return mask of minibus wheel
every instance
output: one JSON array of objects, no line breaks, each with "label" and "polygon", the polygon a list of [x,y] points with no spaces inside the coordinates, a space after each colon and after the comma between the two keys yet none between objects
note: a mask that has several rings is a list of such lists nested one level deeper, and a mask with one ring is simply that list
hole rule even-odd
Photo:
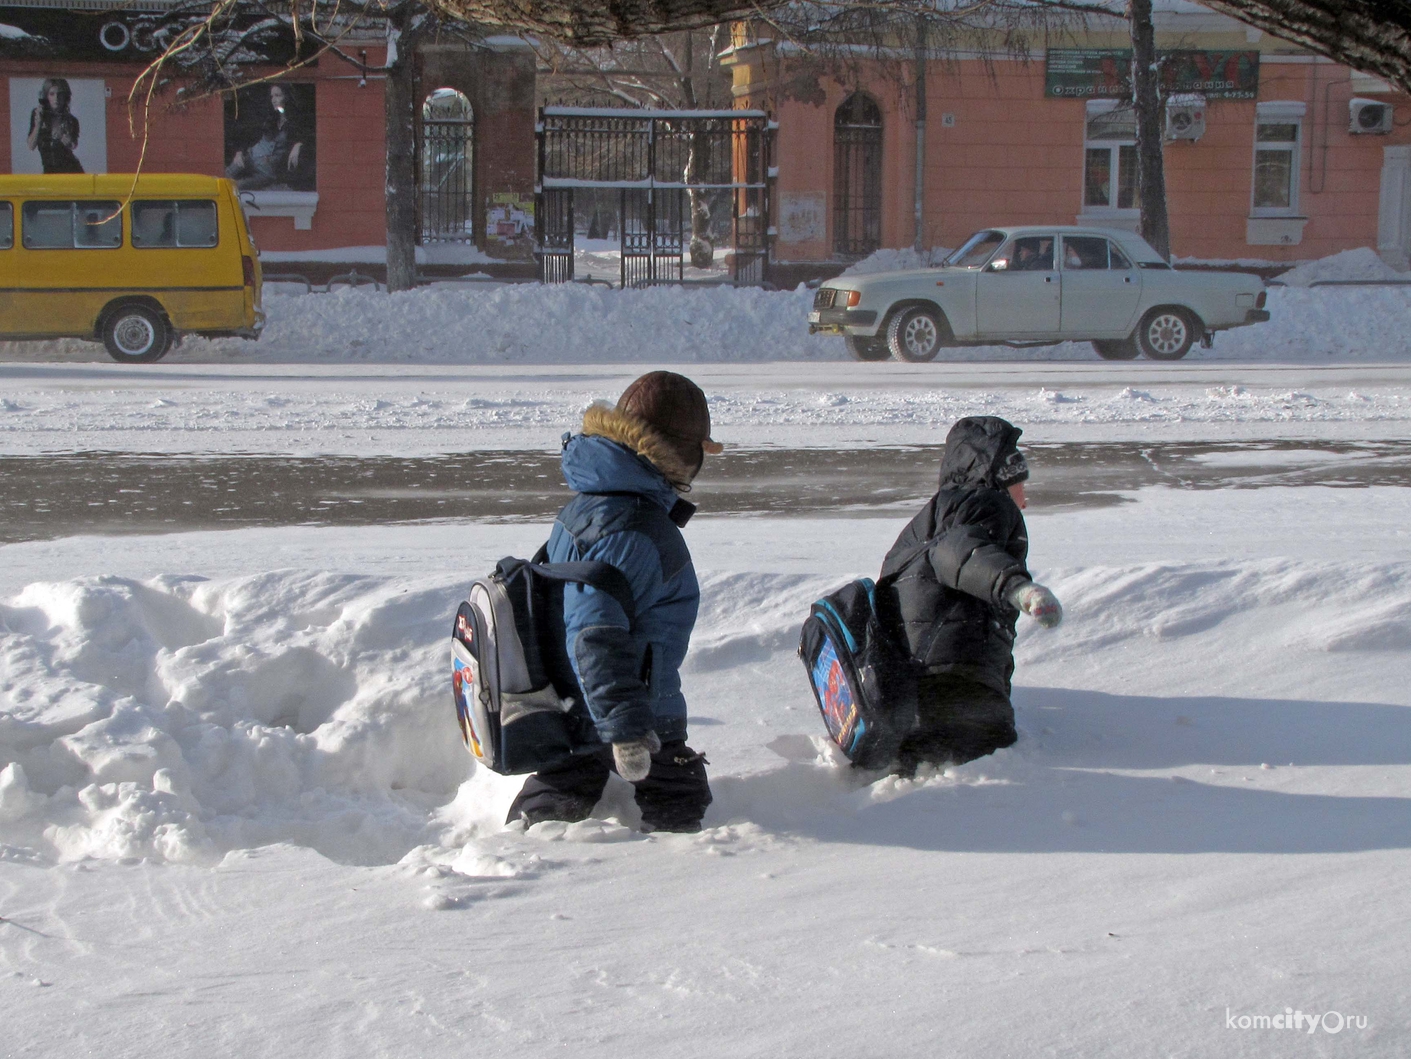
[{"label": "minibus wheel", "polygon": [[105,346],[112,359],[125,363],[149,363],[161,359],[169,349],[172,337],[170,329],[160,314],[152,309],[138,303],[118,307],[107,315],[102,331]]}]

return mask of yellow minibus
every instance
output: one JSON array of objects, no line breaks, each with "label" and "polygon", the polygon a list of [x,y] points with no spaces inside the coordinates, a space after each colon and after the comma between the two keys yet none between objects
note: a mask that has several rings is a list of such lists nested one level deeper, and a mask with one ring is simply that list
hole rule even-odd
[{"label": "yellow minibus", "polygon": [[263,326],[260,265],[234,185],[227,179],[185,174],[142,174],[134,184],[132,174],[0,176],[0,339],[85,338],[103,341],[112,359],[139,364],[159,360],[183,334],[256,338]]}]

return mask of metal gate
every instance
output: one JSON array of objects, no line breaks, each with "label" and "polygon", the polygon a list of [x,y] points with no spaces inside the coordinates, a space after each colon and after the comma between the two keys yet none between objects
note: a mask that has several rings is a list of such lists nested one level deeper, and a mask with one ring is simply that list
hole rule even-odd
[{"label": "metal gate", "polygon": [[660,282],[680,282],[683,278],[683,254],[688,243],[685,233],[686,193],[683,189],[649,189],[644,191],[624,189],[621,193],[621,266],[620,285],[624,289],[651,285]]},{"label": "metal gate", "polygon": [[564,283],[574,279],[574,233],[575,229],[572,190],[550,189],[542,191],[537,197],[535,214],[536,234],[535,256],[539,281],[547,283]]},{"label": "metal gate", "polygon": [[880,110],[873,101],[861,93],[854,93],[839,106],[835,114],[834,146],[834,250],[842,257],[865,257],[880,247],[882,193],[881,180],[882,121]]},{"label": "metal gate", "polygon": [[[769,223],[771,192],[776,173],[771,163],[774,124],[762,110],[676,111],[553,106],[541,108],[537,132],[540,206],[536,214],[536,255],[542,282],[563,282],[573,278],[573,197],[575,190],[612,189],[620,191],[619,238],[622,287],[683,282],[691,232],[690,196],[704,194],[729,195],[732,201],[733,276],[738,283],[763,283],[766,279],[772,229]],[[564,196],[567,206],[554,205],[550,196]]]},{"label": "metal gate", "polygon": [[463,94],[451,89],[438,89],[426,98],[422,108],[419,195],[420,235],[422,243],[474,243],[473,119],[469,102]]}]

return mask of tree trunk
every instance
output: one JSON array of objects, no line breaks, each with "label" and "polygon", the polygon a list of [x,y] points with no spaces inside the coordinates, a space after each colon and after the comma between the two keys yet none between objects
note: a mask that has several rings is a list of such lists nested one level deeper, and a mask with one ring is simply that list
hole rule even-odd
[{"label": "tree trunk", "polygon": [[[387,68],[385,86],[386,156],[386,242],[387,288],[392,292],[409,290],[416,286],[417,202],[415,115],[415,51],[405,32],[401,32],[395,59]],[[404,31],[408,20],[405,11],[391,20],[395,29]]]},{"label": "tree trunk", "polygon": [[1164,176],[1162,102],[1158,91],[1159,71],[1157,67],[1151,0],[1130,0],[1129,15],[1133,51],[1132,72],[1138,163],[1138,189],[1141,215],[1140,234],[1165,260],[1170,258],[1169,227]]},{"label": "tree trunk", "polygon": [[[689,255],[692,266],[699,269],[707,269],[714,266],[714,247],[710,235],[711,208],[706,193],[695,189],[690,189],[687,193],[690,213],[690,226]],[[708,171],[709,164],[705,156],[707,148],[707,138],[700,133],[691,134],[684,181],[691,184],[701,179],[703,169]]]}]

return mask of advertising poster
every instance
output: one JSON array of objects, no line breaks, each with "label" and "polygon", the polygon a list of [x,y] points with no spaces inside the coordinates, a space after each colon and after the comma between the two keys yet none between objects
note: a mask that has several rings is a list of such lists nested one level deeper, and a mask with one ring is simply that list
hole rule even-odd
[{"label": "advertising poster", "polygon": [[311,192],[316,190],[315,85],[274,82],[241,88],[225,102],[225,152],[226,174],[241,191],[288,191]]},{"label": "advertising poster", "polygon": [[499,192],[492,195],[486,214],[486,233],[490,239],[503,243],[513,243],[534,237],[535,195],[510,192]]},{"label": "advertising poster", "polygon": [[106,102],[105,81],[100,80],[56,77],[10,77],[10,119],[12,172],[16,174],[107,173],[106,142]]}]

